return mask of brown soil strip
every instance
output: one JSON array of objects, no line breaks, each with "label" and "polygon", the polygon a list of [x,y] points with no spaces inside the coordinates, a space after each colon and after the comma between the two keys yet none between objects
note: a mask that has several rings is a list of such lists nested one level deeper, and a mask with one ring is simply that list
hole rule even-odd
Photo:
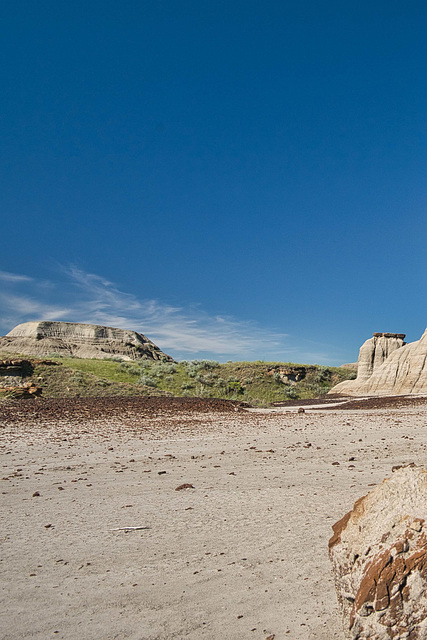
[{"label": "brown soil strip", "polygon": [[219,399],[152,397],[108,397],[104,398],[76,398],[20,400],[11,400],[0,404],[0,426],[9,422],[60,419],[95,419],[139,414],[150,415],[161,413],[191,412],[204,413],[221,412],[219,413],[242,412],[248,405],[242,402]]}]

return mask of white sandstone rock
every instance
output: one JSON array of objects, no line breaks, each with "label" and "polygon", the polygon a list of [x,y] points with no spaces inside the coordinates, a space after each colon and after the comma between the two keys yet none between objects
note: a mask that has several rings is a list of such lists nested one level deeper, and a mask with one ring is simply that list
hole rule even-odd
[{"label": "white sandstone rock", "polygon": [[18,325],[4,337],[0,339],[0,352],[9,353],[18,353],[28,355],[46,356],[56,353],[63,355],[72,355],[78,357],[103,359],[118,356],[125,360],[133,360],[144,357],[157,360],[162,359],[173,360],[165,354],[150,340],[143,335],[134,331],[89,324],[48,321],[38,322],[29,322]]},{"label": "white sandstone rock", "polygon": [[332,562],[338,601],[342,611],[346,638],[351,639],[390,640],[394,639],[427,640],[427,470],[411,465],[399,469],[367,495],[356,502],[352,510],[333,526],[334,534],[329,543],[329,554]]},{"label": "white sandstone rock", "polygon": [[427,394],[427,329],[421,339],[415,342],[407,344],[403,342],[404,334],[379,334],[374,334],[374,338],[365,342],[360,349],[358,365],[358,374],[356,379],[342,382],[331,389],[330,393],[355,396],[372,395],[382,396],[389,395]]}]

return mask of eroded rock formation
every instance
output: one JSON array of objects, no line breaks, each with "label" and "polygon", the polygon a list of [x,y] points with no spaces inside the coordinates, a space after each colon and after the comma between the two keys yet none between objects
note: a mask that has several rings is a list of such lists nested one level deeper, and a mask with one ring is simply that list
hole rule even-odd
[{"label": "eroded rock formation", "polygon": [[407,344],[404,341],[405,334],[376,334],[362,345],[359,354],[357,379],[344,381],[331,389],[330,393],[346,395],[392,395],[423,394],[427,393],[427,329],[421,339],[415,342]]},{"label": "eroded rock formation", "polygon": [[356,502],[352,510],[333,526],[334,534],[329,543],[330,558],[332,562],[338,601],[342,611],[346,638],[354,640],[364,639],[379,640],[404,639],[413,640],[426,640],[427,636],[427,470],[411,465],[396,470],[392,477],[386,480],[367,495]]},{"label": "eroded rock formation", "polygon": [[104,326],[88,324],[47,321],[29,322],[18,325],[4,337],[0,339],[0,352],[41,356],[58,355],[103,359],[117,356],[125,360],[135,360],[143,357],[157,360],[164,359],[168,361],[173,361],[171,357],[165,354],[150,340],[143,335],[137,332]]},{"label": "eroded rock formation", "polygon": [[293,383],[299,382],[306,378],[308,370],[312,371],[315,367],[293,366],[275,366],[267,371],[267,375],[274,377],[278,377],[280,381],[286,384],[290,382]]},{"label": "eroded rock formation", "polygon": [[405,334],[379,333],[374,333],[372,338],[366,341],[359,350],[357,380],[361,381],[365,381],[373,374],[374,370],[378,369],[393,352],[407,343],[404,342]]},{"label": "eroded rock formation", "polygon": [[4,360],[0,360],[0,388],[6,388],[24,386],[24,378],[32,374],[32,366],[30,361],[22,359],[6,359]]}]

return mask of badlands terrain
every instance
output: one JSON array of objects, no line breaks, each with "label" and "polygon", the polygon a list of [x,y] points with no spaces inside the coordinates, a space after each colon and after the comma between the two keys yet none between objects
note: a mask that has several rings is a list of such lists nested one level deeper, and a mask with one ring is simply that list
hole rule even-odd
[{"label": "badlands terrain", "polygon": [[2,531],[0,624],[2,640],[61,638],[68,640],[168,640],[174,638],[220,640],[344,640],[327,548],[333,524],[342,518],[359,498],[392,474],[392,468],[412,463],[427,468],[427,331],[418,341],[406,344],[404,334],[376,333],[361,346],[357,365],[335,368],[285,363],[220,363],[201,361],[176,363],[141,333],[108,327],[44,321],[20,324],[0,340],[0,392],[0,430]]},{"label": "badlands terrain", "polygon": [[[391,474],[392,467],[412,462],[427,467],[427,399],[418,396],[349,401],[334,397],[318,404],[308,401],[267,409],[249,409],[236,402],[182,398],[103,398],[10,400],[0,404],[2,529],[0,626],[2,640],[30,638],[167,640],[173,638],[237,640],[293,639],[340,640],[344,639],[328,555],[328,542],[333,526],[359,498]],[[305,413],[297,413],[304,403]]]}]

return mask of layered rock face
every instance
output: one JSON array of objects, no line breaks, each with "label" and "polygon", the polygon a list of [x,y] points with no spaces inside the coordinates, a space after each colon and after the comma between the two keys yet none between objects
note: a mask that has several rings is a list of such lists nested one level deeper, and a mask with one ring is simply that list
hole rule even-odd
[{"label": "layered rock face", "polygon": [[356,379],[342,382],[331,389],[330,393],[336,393],[346,395],[393,395],[422,394],[427,393],[427,329],[421,339],[415,342],[407,344],[404,341],[405,334],[374,334],[373,338],[365,342],[360,349],[358,364],[358,374]]},{"label": "layered rock face", "polygon": [[272,376],[279,375],[281,382],[286,383],[292,382],[294,383],[299,382],[305,378],[308,370],[312,370],[313,368],[301,366],[277,366],[267,371],[267,375]]},{"label": "layered rock face", "polygon": [[0,388],[7,388],[20,386],[24,386],[24,378],[32,372],[31,364],[28,360],[16,359],[11,360],[7,359],[8,360],[0,360]]},{"label": "layered rock face", "polygon": [[133,360],[145,357],[156,360],[164,359],[168,361],[173,361],[171,357],[165,354],[151,341],[143,335],[133,331],[97,325],[48,321],[29,322],[18,325],[4,337],[0,339],[0,352],[9,353],[16,353],[28,355],[45,356],[55,353],[66,356],[103,359],[115,356],[120,357],[124,360]]},{"label": "layered rock face", "polygon": [[372,338],[366,341],[359,350],[357,379],[361,382],[365,381],[373,374],[374,370],[378,369],[393,352],[406,344],[404,343],[405,334],[380,333],[374,333]]},{"label": "layered rock face", "polygon": [[391,477],[355,503],[354,508],[333,526],[334,534],[329,543],[329,553],[333,568],[338,601],[342,611],[346,638],[354,640],[364,639],[379,640],[401,639],[416,640],[427,640],[427,471],[414,465],[398,469]]}]

